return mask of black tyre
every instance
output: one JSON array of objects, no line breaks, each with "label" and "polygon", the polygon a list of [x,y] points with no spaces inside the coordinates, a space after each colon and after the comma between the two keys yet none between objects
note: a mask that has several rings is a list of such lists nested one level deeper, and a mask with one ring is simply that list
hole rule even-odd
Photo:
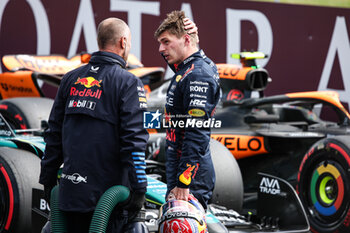
[{"label": "black tyre", "polygon": [[341,233],[350,232],[350,148],[350,136],[336,136],[338,137],[324,139],[314,144],[304,157],[299,170],[297,190],[308,216],[312,232],[325,233]]},{"label": "black tyre", "polygon": [[6,232],[17,233],[30,232],[31,228],[31,218],[32,196],[32,189],[34,188],[43,190],[42,186],[38,182],[40,167],[40,159],[34,154],[18,149],[1,147],[0,150],[0,232]]},{"label": "black tyre", "polygon": [[0,102],[0,112],[13,129],[37,129],[41,127],[41,120],[48,120],[51,109],[53,104],[53,100],[48,98],[26,97],[20,97],[18,98],[13,98],[2,100]]},{"label": "black tyre", "polygon": [[212,160],[213,161],[216,177],[216,181],[211,202],[212,203],[227,207],[228,209],[232,209],[239,212],[242,208],[243,202],[243,184],[241,172],[237,162],[228,149],[222,144],[215,140],[211,139],[210,143]]}]

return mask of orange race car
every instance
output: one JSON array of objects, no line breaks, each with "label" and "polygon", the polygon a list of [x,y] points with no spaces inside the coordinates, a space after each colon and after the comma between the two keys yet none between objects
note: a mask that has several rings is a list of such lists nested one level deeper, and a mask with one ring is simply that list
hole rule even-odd
[{"label": "orange race car", "polygon": [[[244,52],[234,56],[241,60],[242,65],[222,64],[217,65],[220,75],[220,79],[223,97],[212,120],[212,138],[226,146],[237,162],[240,169],[233,169],[233,163],[222,156],[215,168],[217,180],[212,201],[236,210],[249,210],[255,206],[257,187],[275,195],[281,195],[278,185],[272,183],[266,184],[258,183],[257,172],[265,172],[287,180],[297,191],[306,211],[313,232],[350,232],[350,226],[350,161],[350,115],[340,102],[338,93],[315,91],[295,93],[264,97],[263,91],[271,80],[266,70],[258,67],[255,62],[255,58],[264,58],[265,54]],[[148,158],[154,160],[152,170],[158,170],[159,174],[163,175],[165,158],[165,140],[164,125],[166,121],[160,119],[162,128],[156,129],[150,129],[151,134],[148,149]],[[168,87],[166,83],[158,89],[151,92],[148,104],[150,112],[162,111],[165,101],[165,91]],[[243,184],[239,181],[243,177]]]},{"label": "orange race car", "polygon": [[[0,112],[9,123],[13,129],[18,129],[41,128],[41,121],[47,120],[53,101],[54,97],[63,75],[71,70],[87,63],[92,55],[84,53],[68,59],[60,55],[41,56],[27,55],[7,55],[2,58],[3,65],[10,71],[0,73]],[[164,68],[160,67],[145,67],[134,55],[130,54],[127,65],[128,70],[143,81],[147,95],[154,89],[158,87],[163,81]]]}]

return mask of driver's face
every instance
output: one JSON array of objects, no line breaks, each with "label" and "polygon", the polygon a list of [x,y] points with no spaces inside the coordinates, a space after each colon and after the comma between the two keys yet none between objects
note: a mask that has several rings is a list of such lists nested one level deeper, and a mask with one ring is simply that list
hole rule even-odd
[{"label": "driver's face", "polygon": [[177,38],[176,36],[172,34],[167,31],[164,31],[158,38],[158,42],[160,43],[159,48],[159,52],[162,53],[165,58],[169,64],[178,64],[182,62],[185,58],[184,56],[185,46],[185,41],[184,37]]}]

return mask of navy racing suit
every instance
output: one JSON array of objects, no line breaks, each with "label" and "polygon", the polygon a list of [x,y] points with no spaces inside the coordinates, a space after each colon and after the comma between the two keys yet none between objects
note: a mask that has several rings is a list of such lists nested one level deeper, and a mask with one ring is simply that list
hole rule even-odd
[{"label": "navy racing suit", "polygon": [[84,213],[93,211],[101,195],[109,188],[115,185],[123,185],[127,187],[133,192],[145,193],[147,184],[145,169],[145,151],[149,133],[143,128],[143,113],[147,105],[142,82],[136,77],[125,69],[126,62],[119,56],[112,53],[99,51],[92,54],[90,63],[67,73],[62,79],[49,119],[49,128],[45,135],[46,148],[41,164],[40,183],[48,186],[56,184],[58,170],[63,162],[62,174],[60,178],[59,199],[60,210]]},{"label": "navy racing suit", "polygon": [[165,110],[166,134],[166,153],[167,157],[166,164],[166,171],[168,194],[174,187],[189,188],[191,192],[200,202],[205,209],[208,201],[211,197],[215,182],[215,174],[210,152],[210,139],[211,127],[215,126],[216,122],[212,117],[216,106],[220,98],[219,75],[215,64],[200,50],[189,57],[175,67],[176,72],[172,79],[167,91]]}]

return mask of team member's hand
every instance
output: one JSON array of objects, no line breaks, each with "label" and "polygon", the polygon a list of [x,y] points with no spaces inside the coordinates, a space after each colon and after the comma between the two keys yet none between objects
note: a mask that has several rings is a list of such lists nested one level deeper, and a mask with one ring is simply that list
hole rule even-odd
[{"label": "team member's hand", "polygon": [[170,192],[174,194],[176,199],[179,200],[181,200],[188,201],[189,193],[189,188],[182,188],[176,187]]},{"label": "team member's hand", "polygon": [[188,30],[187,34],[194,34],[196,35],[197,43],[199,43],[198,29],[195,23],[188,18],[184,18],[183,21],[184,22],[184,26],[185,30]]},{"label": "team member's hand", "polygon": [[129,200],[125,206],[124,204],[124,209],[125,209],[131,212],[135,212],[141,210],[142,207],[145,201],[145,193],[143,192],[132,192],[130,195],[132,196],[129,199]]}]

